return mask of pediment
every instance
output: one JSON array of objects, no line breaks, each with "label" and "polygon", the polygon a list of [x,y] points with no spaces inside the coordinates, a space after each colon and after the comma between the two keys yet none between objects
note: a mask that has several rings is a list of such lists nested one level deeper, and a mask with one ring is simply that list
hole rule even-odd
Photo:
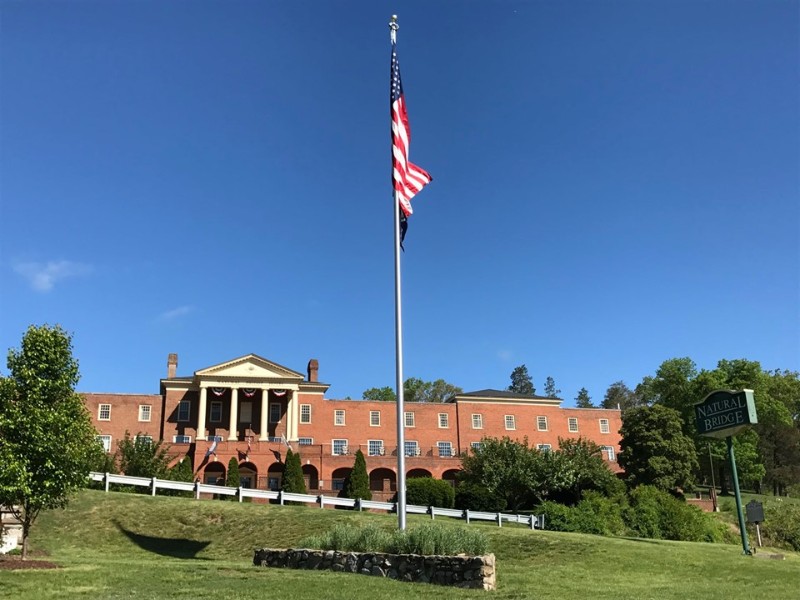
[{"label": "pediment", "polygon": [[207,378],[224,379],[228,378],[237,379],[274,380],[278,379],[295,381],[299,382],[305,379],[303,374],[253,354],[249,354],[226,362],[204,368],[195,372],[195,378]]}]

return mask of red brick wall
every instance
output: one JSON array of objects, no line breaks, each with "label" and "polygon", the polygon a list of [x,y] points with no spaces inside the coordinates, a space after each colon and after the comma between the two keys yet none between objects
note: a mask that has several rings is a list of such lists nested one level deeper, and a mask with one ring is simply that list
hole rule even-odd
[{"label": "red brick wall", "polygon": [[[162,407],[162,396],[153,394],[116,394],[84,393],[82,394],[94,426],[100,435],[111,435],[111,449],[115,450],[118,442],[123,439],[126,430],[133,436],[140,434],[152,436],[155,441],[161,438]],[[101,404],[111,404],[110,420],[99,420],[99,410]],[[150,405],[150,422],[139,421],[139,410],[142,405]]]}]

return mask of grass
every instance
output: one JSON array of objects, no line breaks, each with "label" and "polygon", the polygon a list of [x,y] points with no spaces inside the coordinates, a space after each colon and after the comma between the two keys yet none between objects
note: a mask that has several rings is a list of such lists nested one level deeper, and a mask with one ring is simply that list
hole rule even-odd
[{"label": "grass", "polygon": [[[358,575],[260,568],[251,565],[254,547],[294,547],[301,538],[320,534],[337,523],[357,525],[367,522],[389,527],[396,523],[396,516],[296,507],[285,507],[86,491],[78,495],[66,510],[43,513],[34,529],[31,542],[33,551],[62,566],[59,570],[0,571],[0,596],[24,599],[73,598],[201,599],[238,598],[347,599],[394,600],[398,598],[486,598],[486,592],[454,589],[422,584],[409,584]],[[739,546],[611,538],[475,524],[489,536],[490,549],[498,558],[498,590],[491,595],[492,599],[649,598],[665,599],[693,597],[729,599],[760,597],[795,599],[800,588],[800,555],[786,552],[786,561],[743,557]],[[425,517],[409,516],[409,525],[428,521]],[[437,523],[462,524],[437,518]]]}]

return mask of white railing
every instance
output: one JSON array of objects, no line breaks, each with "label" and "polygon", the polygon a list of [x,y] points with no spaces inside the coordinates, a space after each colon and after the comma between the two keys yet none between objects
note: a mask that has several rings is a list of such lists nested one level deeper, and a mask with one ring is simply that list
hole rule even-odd
[{"label": "white railing", "polygon": [[[317,504],[322,508],[329,506],[347,507],[359,510],[369,509],[396,512],[397,508],[396,503],[344,498],[332,496],[290,493],[289,492],[220,486],[197,482],[193,483],[95,472],[91,472],[88,477],[91,481],[102,482],[107,493],[111,484],[136,486],[149,488],[151,495],[155,496],[158,489],[193,492],[196,499],[200,499],[200,494],[213,494],[219,496],[233,496],[240,502],[245,498],[256,498],[268,500],[276,500],[283,506],[287,501],[309,504]],[[463,519],[468,523],[472,521],[492,521],[501,527],[503,522],[525,524],[531,529],[544,529],[544,515],[525,515],[430,507],[415,505],[406,505],[406,513],[411,514],[430,514],[432,520],[438,516]]]}]

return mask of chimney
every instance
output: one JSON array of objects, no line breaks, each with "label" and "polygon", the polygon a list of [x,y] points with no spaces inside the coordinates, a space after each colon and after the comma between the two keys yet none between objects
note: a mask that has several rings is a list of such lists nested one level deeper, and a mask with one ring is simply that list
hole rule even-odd
[{"label": "chimney", "polygon": [[318,382],[318,374],[319,364],[317,359],[312,359],[309,360],[307,371],[308,371],[308,382]]},{"label": "chimney", "polygon": [[170,353],[168,356],[168,371],[167,378],[171,379],[175,377],[177,369],[178,361],[178,355],[175,353]]}]

